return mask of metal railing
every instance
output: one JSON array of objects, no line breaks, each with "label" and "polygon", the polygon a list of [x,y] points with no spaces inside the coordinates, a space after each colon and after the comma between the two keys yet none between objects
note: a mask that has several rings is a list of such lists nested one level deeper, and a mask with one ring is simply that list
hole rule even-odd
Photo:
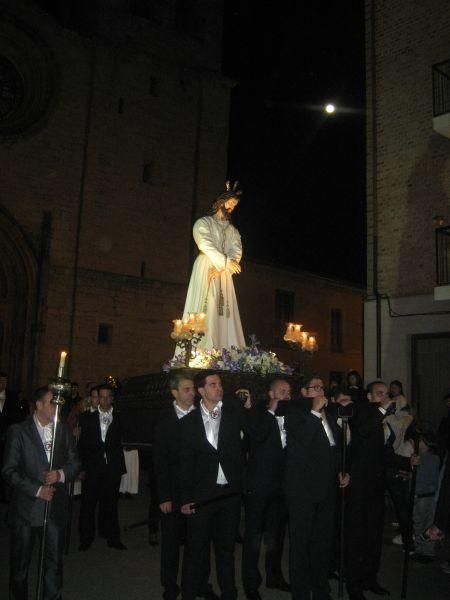
[{"label": "metal railing", "polygon": [[435,232],[436,248],[436,282],[438,286],[443,285],[450,285],[450,279],[450,226],[437,228]]},{"label": "metal railing", "polygon": [[450,60],[447,60],[432,66],[433,98],[433,116],[436,117],[450,112]]}]

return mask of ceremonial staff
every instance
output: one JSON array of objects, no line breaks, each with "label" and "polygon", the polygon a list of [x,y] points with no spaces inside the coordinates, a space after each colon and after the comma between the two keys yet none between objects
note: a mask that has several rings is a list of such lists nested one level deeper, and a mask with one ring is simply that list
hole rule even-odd
[{"label": "ceremonial staff", "polygon": [[[345,567],[345,491],[345,487],[341,487],[341,494],[340,537],[340,564],[339,571],[338,594],[339,599],[343,597],[343,587]],[[353,408],[351,404],[350,405],[338,407],[338,418],[340,418],[342,422],[342,463],[341,470],[343,475],[345,475],[347,471],[347,443],[348,421],[353,415]]]},{"label": "ceremonial staff", "polygon": [[[410,484],[408,509],[408,513],[406,533],[406,540],[403,540],[404,544],[404,549],[403,572],[402,578],[401,599],[406,599],[409,570],[409,562],[411,547],[411,542],[413,530],[413,524],[414,508],[416,484],[417,472],[417,467],[413,463],[412,468],[412,475]],[[419,445],[420,437],[416,432],[414,440],[414,453],[417,457],[419,454]]]},{"label": "ceremonial staff", "polygon": [[[53,463],[55,442],[57,431],[57,427],[59,416],[59,409],[65,402],[64,396],[70,392],[71,387],[69,382],[63,378],[65,364],[67,353],[61,352],[60,360],[56,379],[52,380],[49,384],[49,388],[53,393],[52,403],[56,405],[56,407],[53,424],[53,433],[51,443],[49,463],[49,473],[53,468]],[[44,516],[38,564],[38,577],[36,595],[36,600],[41,600],[43,589],[43,582],[47,529],[50,506],[50,501],[45,501],[45,505]]]}]

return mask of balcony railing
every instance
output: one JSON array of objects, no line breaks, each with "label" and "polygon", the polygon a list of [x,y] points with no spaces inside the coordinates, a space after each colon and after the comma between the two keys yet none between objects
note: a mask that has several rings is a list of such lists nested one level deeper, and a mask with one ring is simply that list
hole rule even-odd
[{"label": "balcony railing", "polygon": [[433,92],[433,116],[436,117],[446,113],[450,113],[450,60],[449,60],[436,64],[432,68]]},{"label": "balcony railing", "polygon": [[446,285],[450,285],[450,226],[437,228],[435,233],[436,237],[436,282],[438,286]]}]

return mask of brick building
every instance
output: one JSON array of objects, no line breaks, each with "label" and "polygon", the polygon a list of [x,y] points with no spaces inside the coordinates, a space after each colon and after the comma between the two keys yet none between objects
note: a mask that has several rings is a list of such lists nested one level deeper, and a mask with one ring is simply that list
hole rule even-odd
[{"label": "brick building", "polygon": [[[354,285],[324,277],[311,273],[264,263],[256,260],[244,260],[242,275],[235,279],[240,311],[246,334],[255,334],[265,348],[271,348],[284,362],[298,369],[300,360],[305,370],[319,373],[327,383],[331,377],[342,377],[346,371],[354,369],[363,372],[363,290]],[[303,329],[317,336],[319,351],[310,358],[303,358],[289,348],[283,340],[287,322],[303,323]]]},{"label": "brick building", "polygon": [[[66,348],[71,355],[70,376],[82,385],[107,375],[128,376],[156,371],[174,350],[169,335],[171,320],[182,312],[193,251],[191,231],[193,219],[203,213],[225,181],[230,83],[221,72],[222,2],[180,0],[93,2],[89,0],[0,0],[2,15],[0,26],[0,368],[7,371],[14,386],[28,391],[55,373],[59,351]],[[337,370],[347,368],[338,361]],[[245,316],[252,308],[242,307]]]},{"label": "brick building", "polygon": [[366,4],[367,39],[367,146],[368,300],[365,306],[365,380],[380,376],[386,380],[399,379],[406,383],[407,392],[423,418],[437,423],[443,409],[439,400],[450,387],[449,371],[450,355],[450,304],[448,262],[450,211],[450,129],[449,125],[450,103],[450,14],[446,0],[430,0],[421,2],[368,0]]}]

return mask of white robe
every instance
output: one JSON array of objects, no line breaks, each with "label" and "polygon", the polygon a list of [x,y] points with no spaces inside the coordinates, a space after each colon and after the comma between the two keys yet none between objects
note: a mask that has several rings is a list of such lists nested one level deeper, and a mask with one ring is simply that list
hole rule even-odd
[{"label": "white robe", "polygon": [[[193,228],[193,235],[200,252],[194,264],[188,290],[184,311],[183,318],[187,318],[191,312],[197,313],[206,312],[206,333],[199,344],[198,348],[209,349],[214,348],[218,349],[235,347],[246,347],[235,292],[232,275],[226,268],[227,258],[240,262],[242,255],[241,237],[237,229],[228,221],[224,221],[212,216],[205,216],[196,221]],[[222,272],[220,276],[210,281],[208,272],[214,267]],[[220,289],[223,295],[223,316],[219,315],[219,307]]]}]

